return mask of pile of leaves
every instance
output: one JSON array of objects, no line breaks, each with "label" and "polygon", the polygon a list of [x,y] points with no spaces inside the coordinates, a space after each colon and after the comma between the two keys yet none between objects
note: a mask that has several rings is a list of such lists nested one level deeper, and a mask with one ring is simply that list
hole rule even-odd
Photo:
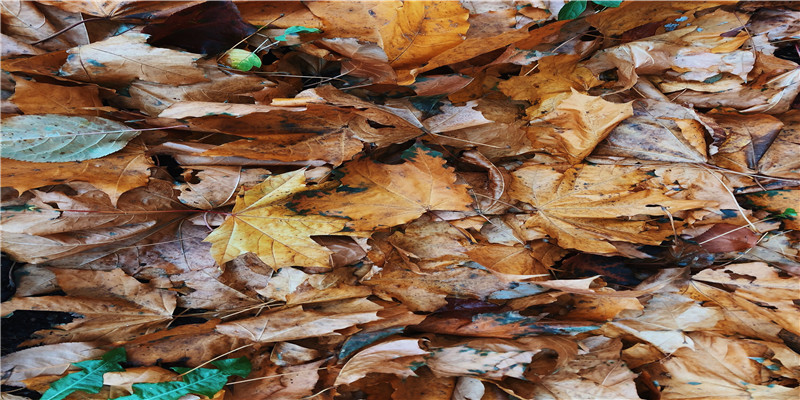
[{"label": "pile of leaves", "polygon": [[13,260],[14,296],[3,304],[5,334],[21,312],[65,312],[69,322],[41,330],[2,358],[4,398],[91,399],[573,399],[800,398],[800,233],[800,130],[799,6],[790,2],[431,1],[281,2],[4,1],[2,5],[2,251]]}]

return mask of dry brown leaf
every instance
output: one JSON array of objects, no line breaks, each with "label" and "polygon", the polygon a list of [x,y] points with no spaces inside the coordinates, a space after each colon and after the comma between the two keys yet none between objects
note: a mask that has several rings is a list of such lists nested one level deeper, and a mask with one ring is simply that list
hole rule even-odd
[{"label": "dry brown leaf", "polygon": [[23,380],[42,375],[61,375],[70,368],[72,363],[100,357],[106,352],[94,343],[86,342],[69,342],[42,346],[21,350],[2,357],[3,384],[15,386],[21,385]]},{"label": "dry brown leaf", "polygon": [[599,97],[584,95],[572,88],[571,94],[556,105],[554,110],[548,113],[541,119],[546,125],[533,121],[527,132],[533,148],[537,151],[542,151],[554,156],[563,157],[568,162],[574,164],[582,161],[620,122],[633,115],[632,103],[624,103],[620,104],[609,102]]},{"label": "dry brown leaf", "polygon": [[[261,138],[253,140],[240,140],[224,144],[210,149],[202,153],[201,156],[218,157],[234,156],[267,161],[306,163],[312,165],[325,163],[337,166],[351,159],[363,150],[363,143],[353,137],[353,132],[347,128],[342,130],[318,135],[302,135],[302,139],[285,144],[277,142],[271,138]],[[280,136],[289,136],[285,134]]]},{"label": "dry brown leaf", "polygon": [[68,296],[50,296],[15,298],[4,304],[3,312],[7,313],[16,310],[29,310],[75,312],[83,317],[54,330],[44,330],[42,339],[34,339],[32,343],[56,343],[74,341],[101,340],[108,341],[107,335],[114,331],[114,338],[121,340],[128,340],[154,329],[161,327],[171,320],[176,304],[176,294],[141,283],[118,269],[106,272],[102,271],[54,269],[60,287]]},{"label": "dry brown leaf", "polygon": [[376,314],[382,307],[365,299],[339,301],[319,310],[302,306],[296,306],[265,313],[257,317],[248,318],[217,325],[216,330],[222,334],[257,342],[272,342],[287,341],[329,335],[336,335],[335,331],[380,319]]},{"label": "dry brown leaf", "polygon": [[18,78],[16,83],[14,96],[10,100],[25,114],[49,114],[72,115],[86,115],[101,116],[103,111],[114,111],[114,108],[104,106],[99,96],[99,88],[94,86],[65,86],[36,82]]},{"label": "dry brown leaf", "polygon": [[761,159],[758,166],[760,172],[772,176],[788,178],[800,179],[800,158],[793,156],[800,153],[800,111],[795,110],[778,116],[784,124],[783,130],[780,132]]},{"label": "dry brown leaf", "polygon": [[611,131],[606,140],[600,143],[591,155],[590,160],[601,162],[608,160],[612,161],[621,157],[655,161],[703,163],[707,161],[705,137],[708,131],[701,119],[694,110],[676,104],[651,100],[636,101],[633,116],[623,121]]},{"label": "dry brown leaf", "polygon": [[410,367],[416,363],[422,362],[429,352],[423,349],[421,339],[405,338],[393,338],[361,350],[348,360],[338,375],[335,384],[348,384],[356,381],[371,373],[382,373],[393,374],[403,377],[412,377],[416,375]]},{"label": "dry brown leaf", "polygon": [[547,56],[539,60],[537,72],[524,76],[517,76],[500,82],[498,86],[504,93],[515,100],[528,100],[532,105],[525,110],[529,119],[533,120],[542,116],[555,109],[560,102],[571,95],[573,89],[585,91],[601,83],[592,72],[582,66],[576,64],[580,57],[568,55]]},{"label": "dry brown leaf", "polygon": [[312,213],[340,218],[356,231],[371,230],[380,227],[390,227],[408,222],[430,211],[468,211],[472,198],[468,195],[465,185],[455,184],[456,178],[452,170],[444,165],[445,161],[438,153],[418,144],[404,153],[405,163],[397,165],[382,164],[366,159],[361,159],[345,164],[340,170],[344,175],[339,186],[324,191],[307,193],[292,204],[292,208],[305,215]]},{"label": "dry brown leaf", "polygon": [[425,1],[404,2],[401,7],[396,9],[396,16],[390,19],[390,23],[378,27],[381,38],[381,45],[386,53],[390,64],[398,73],[399,84],[409,84],[414,82],[414,76],[409,70],[427,62],[444,51],[456,46],[463,41],[469,27],[469,12],[457,2]]},{"label": "dry brown leaf", "polygon": [[758,359],[769,359],[768,347],[745,340],[720,336],[712,333],[697,332],[690,334],[691,340],[699,344],[695,350],[685,348],[677,350],[668,360],[658,362],[645,367],[650,373],[651,378],[657,381],[659,386],[663,388],[661,395],[663,399],[703,399],[732,398],[743,396],[774,399],[794,399],[800,393],[800,389],[772,383],[766,366],[759,364]]},{"label": "dry brown leaf", "polygon": [[148,35],[132,32],[128,32],[99,42],[73,48],[67,51],[70,56],[60,70],[61,76],[81,81],[116,87],[127,86],[135,79],[160,83],[188,84],[206,81],[203,71],[194,64],[202,55],[151,46],[145,43]]},{"label": "dry brown leaf", "polygon": [[646,244],[658,244],[674,232],[649,228],[647,220],[624,220],[620,217],[659,215],[708,206],[709,202],[694,200],[674,200],[655,190],[635,190],[635,186],[649,178],[644,170],[629,167],[602,165],[551,166],[547,165],[530,165],[521,167],[513,173],[514,179],[511,184],[510,193],[512,197],[530,204],[535,208],[524,225],[542,227],[549,235],[558,240],[558,246],[601,254],[617,252],[616,248],[608,241],[621,241]]},{"label": "dry brown leaf", "polygon": [[151,159],[145,155],[146,147],[141,142],[134,140],[121,150],[105,157],[80,162],[36,163],[6,159],[2,159],[2,185],[13,187],[20,193],[30,189],[38,188],[43,186],[78,181],[87,182],[109,195],[112,205],[116,205],[118,199],[124,192],[137,187],[146,186],[150,176],[149,168],[154,166]]},{"label": "dry brown leaf", "polygon": [[245,169],[240,167],[216,166],[193,166],[184,168],[184,182],[178,183],[173,187],[181,192],[179,198],[181,202],[195,208],[208,210],[227,205],[232,204],[240,187],[252,187],[269,177],[270,171],[261,168]]},{"label": "dry brown leaf", "polygon": [[575,392],[586,393],[592,393],[593,397],[600,399],[640,399],[634,380],[636,374],[631,371],[620,358],[623,343],[618,339],[612,339],[601,336],[595,336],[582,340],[579,344],[579,350],[575,358],[567,363],[566,367],[560,369],[553,374],[545,376],[537,383],[536,394],[556,399],[570,399]]}]

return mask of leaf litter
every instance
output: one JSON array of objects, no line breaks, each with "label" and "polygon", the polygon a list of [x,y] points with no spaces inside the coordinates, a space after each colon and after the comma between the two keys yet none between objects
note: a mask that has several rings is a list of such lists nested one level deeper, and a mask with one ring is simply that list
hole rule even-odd
[{"label": "leaf litter", "polygon": [[25,324],[22,312],[68,313],[72,322],[41,327],[23,342],[3,346],[2,379],[8,398],[85,398],[346,399],[797,398],[800,394],[800,330],[797,326],[800,287],[798,95],[800,91],[797,4],[789,2],[545,2],[403,1],[347,2],[25,2],[3,4],[2,252],[11,260],[16,293],[3,303],[3,334]]}]

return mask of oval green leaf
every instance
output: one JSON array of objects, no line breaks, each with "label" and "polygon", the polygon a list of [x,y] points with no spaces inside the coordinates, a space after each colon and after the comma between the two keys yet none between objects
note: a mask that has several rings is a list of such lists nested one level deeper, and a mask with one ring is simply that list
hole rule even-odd
[{"label": "oval green leaf", "polygon": [[622,2],[622,0],[592,0],[592,2],[600,6],[612,8],[619,7]]},{"label": "oval green leaf", "polygon": [[574,0],[567,3],[563,6],[559,12],[558,16],[558,20],[569,20],[577,18],[587,7],[587,0]]},{"label": "oval green leaf", "polygon": [[47,114],[45,115],[23,115],[11,117],[3,120],[3,125],[0,155],[4,158],[35,162],[57,162],[80,161],[102,157],[120,150],[140,132],[121,123],[100,117],[84,117]]}]

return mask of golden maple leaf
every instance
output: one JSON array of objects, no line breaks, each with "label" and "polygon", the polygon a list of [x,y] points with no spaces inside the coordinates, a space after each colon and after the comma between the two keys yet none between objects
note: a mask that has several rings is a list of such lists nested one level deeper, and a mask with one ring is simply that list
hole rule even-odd
[{"label": "golden maple leaf", "polygon": [[269,177],[262,183],[249,190],[243,190],[239,195],[231,215],[226,221],[209,235],[205,240],[212,243],[211,254],[220,265],[248,252],[254,253],[262,260],[276,270],[288,266],[329,266],[329,250],[315,242],[310,236],[329,234],[340,231],[344,226],[345,220],[318,215],[299,215],[286,207],[286,203],[297,193],[306,190],[304,170],[299,170]]}]

